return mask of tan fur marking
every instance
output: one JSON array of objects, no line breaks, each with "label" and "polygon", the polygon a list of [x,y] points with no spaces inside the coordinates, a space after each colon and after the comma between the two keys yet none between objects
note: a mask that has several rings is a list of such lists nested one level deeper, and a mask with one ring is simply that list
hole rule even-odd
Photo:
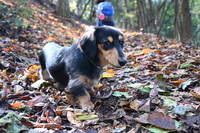
[{"label": "tan fur marking", "polygon": [[108,38],[107,38],[109,42],[111,42],[112,44],[113,40],[113,37],[112,36],[108,36]]},{"label": "tan fur marking", "polygon": [[115,66],[119,66],[118,60],[119,56],[116,48],[114,48],[110,50],[104,50],[99,44],[98,48],[99,46],[100,54],[100,59],[102,66],[104,66],[108,64],[114,65]]},{"label": "tan fur marking", "polygon": [[91,102],[89,93],[87,92],[86,91],[86,95],[77,97],[80,103],[80,107],[81,105],[82,109],[87,110],[93,109],[94,108],[94,104]]},{"label": "tan fur marking", "polygon": [[104,57],[102,53],[101,52],[99,56],[100,60],[100,63],[102,67],[103,67],[109,64],[109,63]]},{"label": "tan fur marking", "polygon": [[93,81],[87,77],[82,75],[80,77],[79,75],[79,80],[84,83],[86,83],[92,85],[93,85]]}]

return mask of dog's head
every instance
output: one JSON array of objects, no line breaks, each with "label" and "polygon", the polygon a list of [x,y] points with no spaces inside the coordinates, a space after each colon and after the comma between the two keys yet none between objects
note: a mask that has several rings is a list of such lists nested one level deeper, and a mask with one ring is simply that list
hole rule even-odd
[{"label": "dog's head", "polygon": [[104,66],[108,64],[118,67],[125,65],[127,61],[123,52],[124,38],[122,32],[121,32],[115,28],[110,26],[103,26],[99,27],[94,27],[84,34],[79,41],[80,46],[82,50],[88,57],[90,59],[96,63],[98,60],[99,63],[96,64],[98,64],[102,66]]}]

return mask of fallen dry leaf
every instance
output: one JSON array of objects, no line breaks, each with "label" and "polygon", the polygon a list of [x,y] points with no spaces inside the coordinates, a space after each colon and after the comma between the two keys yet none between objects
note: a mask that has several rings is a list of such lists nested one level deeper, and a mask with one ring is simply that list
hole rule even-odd
[{"label": "fallen dry leaf", "polygon": [[26,74],[25,72],[25,77],[29,79],[33,82],[37,81],[39,78],[38,71],[40,68],[40,66],[38,65],[33,65],[28,68]]},{"label": "fallen dry leaf", "polygon": [[102,77],[103,78],[109,78],[116,77],[114,76],[118,73],[112,69],[109,69],[105,72],[103,72]]},{"label": "fallen dry leaf", "polygon": [[96,89],[100,89],[104,87],[104,85],[100,83],[99,83],[94,86]]},{"label": "fallen dry leaf", "polygon": [[148,122],[153,125],[161,128],[166,129],[174,130],[176,129],[175,122],[172,118],[161,112],[151,112],[148,117]]},{"label": "fallen dry leaf", "polygon": [[111,127],[106,127],[101,129],[97,132],[100,133],[112,133],[113,128],[112,130]]},{"label": "fallen dry leaf", "polygon": [[62,125],[58,124],[50,123],[35,123],[33,127],[38,128],[42,128],[55,129],[63,129]]},{"label": "fallen dry leaf", "polygon": [[185,121],[185,124],[186,122],[189,126],[194,127],[198,129],[200,128],[200,115],[194,115],[192,116],[188,116]]},{"label": "fallen dry leaf", "polygon": [[200,87],[196,87],[190,91],[190,95],[191,93],[193,97],[200,99]]},{"label": "fallen dry leaf", "polygon": [[84,124],[80,121],[76,120],[75,116],[74,118],[74,113],[69,111],[67,113],[67,118],[70,123],[78,127],[83,128],[84,126]]},{"label": "fallen dry leaf", "polygon": [[44,106],[46,102],[44,102],[48,99],[47,98],[46,96],[40,96],[42,95],[38,96],[37,96],[30,100],[29,100],[27,104],[31,107],[36,106]]},{"label": "fallen dry leaf", "polygon": [[22,102],[16,101],[15,103],[11,104],[10,103],[11,107],[16,108],[24,108],[25,106]]},{"label": "fallen dry leaf", "polygon": [[138,111],[139,107],[144,104],[144,101],[142,101],[135,99],[137,100],[135,100],[131,102],[130,103],[130,108],[136,111]]},{"label": "fallen dry leaf", "polygon": [[90,120],[98,118],[98,115],[92,114],[76,113],[74,115],[76,118],[76,120],[84,121],[85,120]]},{"label": "fallen dry leaf", "polygon": [[179,79],[175,81],[170,82],[172,83],[172,84],[178,87],[178,86],[184,82],[186,81],[183,79]]},{"label": "fallen dry leaf", "polygon": [[138,111],[149,112],[150,112],[150,99],[148,99],[143,105],[139,107]]},{"label": "fallen dry leaf", "polygon": [[144,113],[144,114],[137,116],[139,117],[134,118],[134,120],[140,123],[147,124],[149,123],[148,119],[149,115],[148,113]]}]

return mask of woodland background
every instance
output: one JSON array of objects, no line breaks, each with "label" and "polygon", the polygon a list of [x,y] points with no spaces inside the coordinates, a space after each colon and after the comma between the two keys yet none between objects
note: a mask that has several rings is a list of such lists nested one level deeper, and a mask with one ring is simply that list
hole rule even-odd
[{"label": "woodland background", "polygon": [[[145,32],[152,33],[170,38],[175,38],[184,42],[189,42],[193,41],[197,45],[200,41],[200,0],[107,0],[112,3],[115,9],[115,14],[114,19],[118,27],[132,30],[137,31],[141,31]],[[95,18],[91,16],[94,8],[95,2],[94,0],[49,0],[53,7],[57,5],[57,10],[60,15],[69,17],[75,15],[79,18],[83,19],[90,22],[95,22]],[[60,8],[58,2],[66,4],[59,4],[64,7]],[[43,3],[45,3],[41,0],[39,0]]]},{"label": "woodland background", "polygon": [[56,42],[63,46],[69,46],[76,42],[89,26],[95,25],[95,17],[92,17],[92,12],[94,5],[94,0],[0,0],[0,133],[94,133],[172,133],[200,133],[200,51],[199,46],[200,32],[200,0],[109,0],[112,2],[116,12],[114,18],[117,27],[124,33],[125,39],[124,51],[128,60],[127,64],[121,68],[114,68],[109,66],[105,69],[99,82],[95,87],[95,95],[92,95],[92,101],[95,105],[93,112],[84,112],[72,98],[69,93],[57,89],[50,83],[39,79],[38,72],[40,68],[38,60],[38,53],[47,42]]}]

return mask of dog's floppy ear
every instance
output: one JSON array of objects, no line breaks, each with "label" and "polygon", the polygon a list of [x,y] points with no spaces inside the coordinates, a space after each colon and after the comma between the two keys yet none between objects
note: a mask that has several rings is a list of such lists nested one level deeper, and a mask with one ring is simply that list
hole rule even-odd
[{"label": "dog's floppy ear", "polygon": [[95,35],[96,29],[95,27],[89,27],[89,28],[86,33],[85,32],[79,40],[78,43],[79,44],[81,49],[88,58],[92,59],[92,60],[96,58],[97,54],[97,44]]}]

